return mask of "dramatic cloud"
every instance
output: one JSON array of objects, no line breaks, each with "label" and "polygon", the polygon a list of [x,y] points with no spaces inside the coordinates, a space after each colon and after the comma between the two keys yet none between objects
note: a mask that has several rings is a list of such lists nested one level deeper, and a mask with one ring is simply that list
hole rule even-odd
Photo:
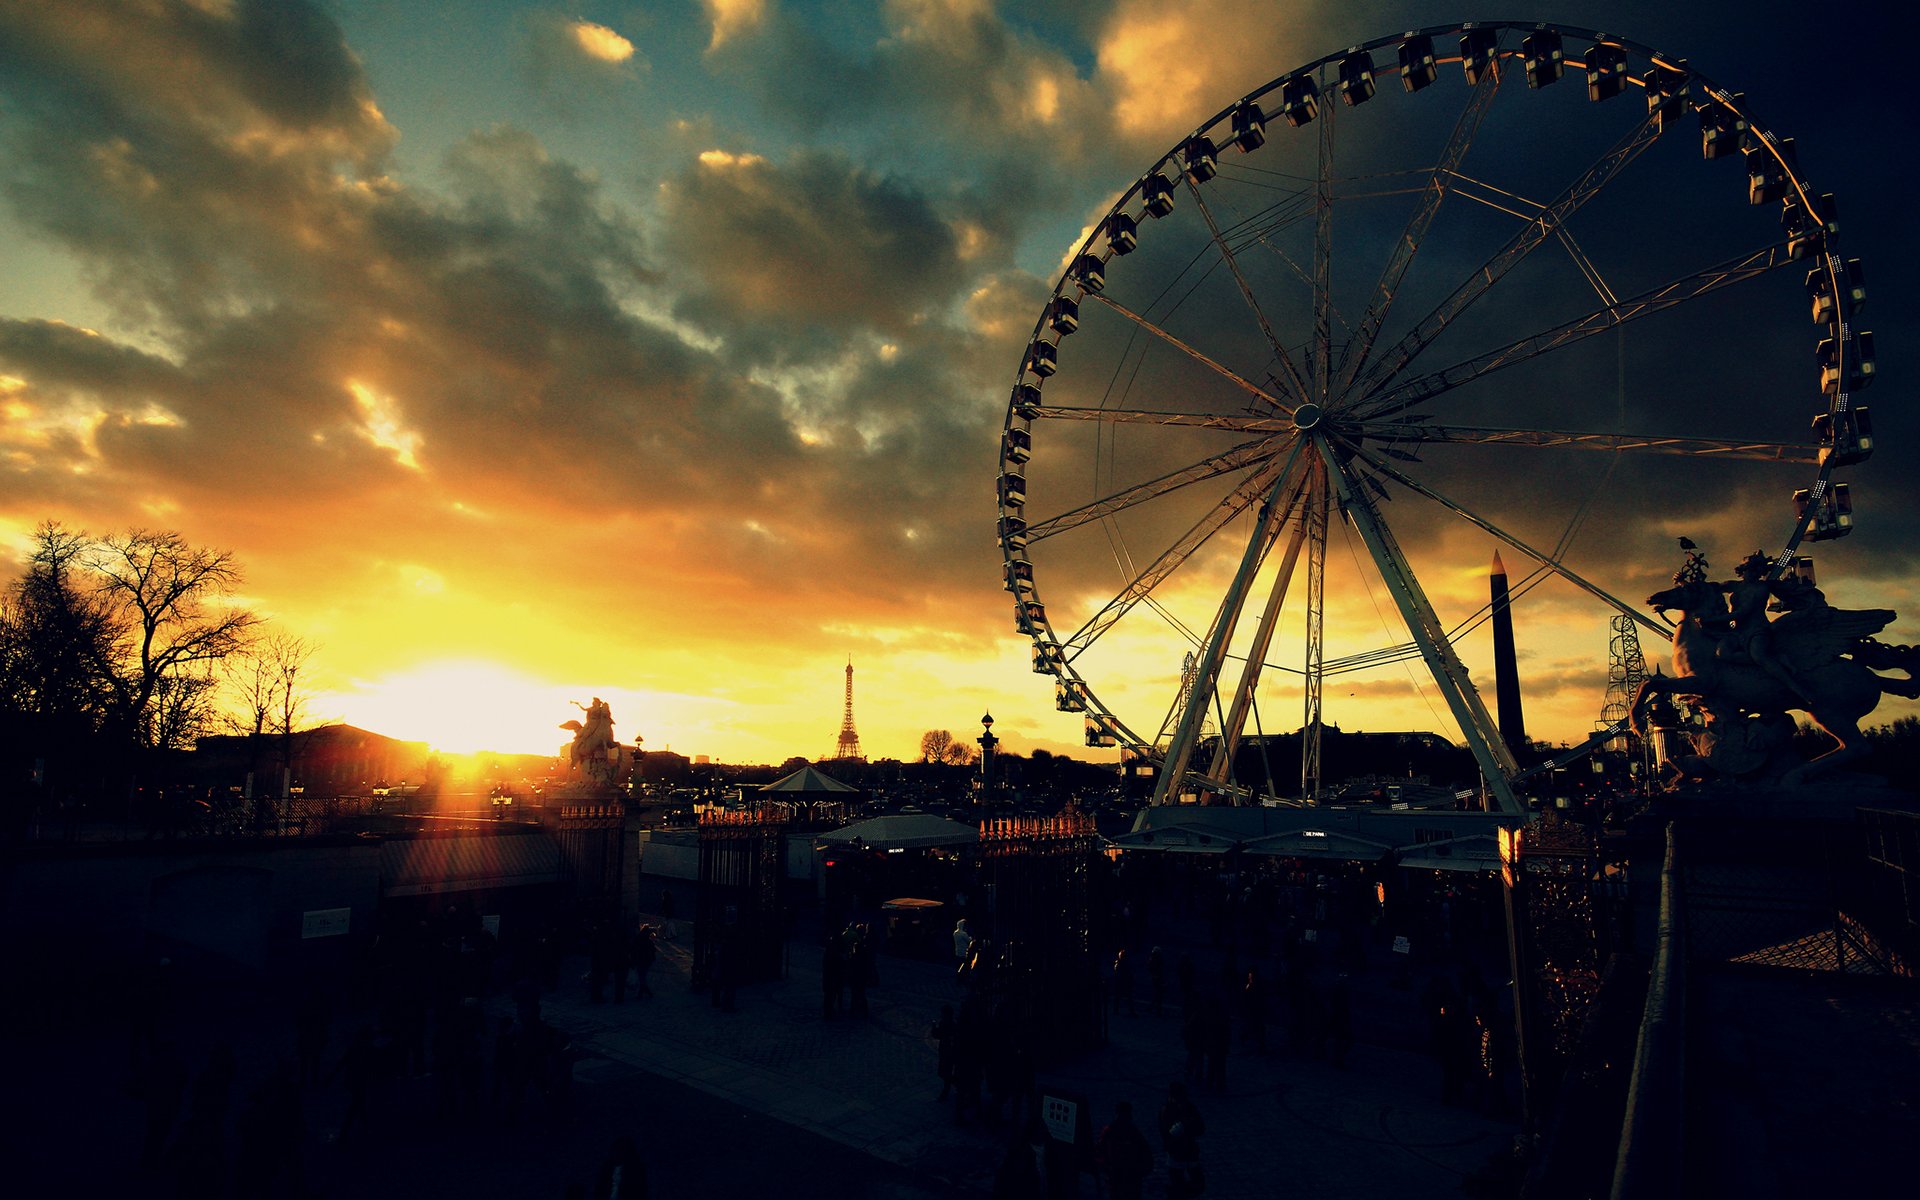
[{"label": "dramatic cloud", "polygon": [[717,49],[729,41],[758,27],[766,17],[769,6],[766,0],[700,0],[711,24],[710,50]]},{"label": "dramatic cloud", "polygon": [[[989,706],[1016,741],[1071,750],[1079,718],[1056,713],[1012,626],[993,537],[996,448],[1009,387],[1065,255],[1160,153],[1232,98],[1323,52],[1424,21],[1406,5],[1347,10],[1209,0],[998,6],[979,0],[899,0],[822,19],[795,6],[724,0],[604,24],[547,11],[478,15],[488,56],[430,52],[302,3],[0,5],[0,219],[69,276],[0,295],[0,537],[53,517],[98,530],[159,523],[240,552],[264,607],[327,645],[334,691],[405,707],[383,678],[617,679],[632,690],[621,728],[695,751],[779,758],[830,746],[845,654],[857,656],[877,753],[910,753],[921,727],[957,727]],[[1448,421],[1798,439],[1815,404],[1798,267],[1678,323],[1633,325],[1449,399]],[[1784,495],[1811,472],[1725,462],[1668,470],[1633,459],[1440,446],[1404,469],[1548,550],[1578,520],[1568,559],[1636,601],[1672,570],[1672,536],[1694,535],[1722,566],[1784,530]],[[1772,211],[1747,211],[1738,163],[1701,163],[1691,128],[1650,151],[1643,176],[1567,226],[1599,275],[1625,294],[1694,270],[1722,235],[1743,251],[1777,236]],[[1348,336],[1417,197],[1385,171],[1424,171],[1468,95],[1452,67],[1443,87],[1337,112],[1343,193],[1336,207],[1333,328]],[[1304,360],[1311,340],[1316,132],[1275,124],[1260,155],[1229,153],[1205,194],[1282,344]],[[1269,386],[1284,373],[1185,190],[1168,219],[1142,222],[1140,248],[1110,264],[1108,295]],[[1046,392],[1050,403],[1241,413],[1247,395],[1160,336],[1089,299]],[[1098,689],[1160,719],[1193,631],[1203,632],[1245,546],[1244,522],[1207,546],[1082,662]],[[1037,431],[1030,511],[1058,512],[1217,452],[1211,428],[1055,421]],[[1218,498],[1222,479],[1090,523],[1035,550],[1048,603],[1071,624],[1114,595]],[[1786,115],[1869,253],[1883,347],[1909,327],[1892,189],[1845,152],[1864,99],[1847,109]],[[1606,615],[1565,584],[1530,590],[1521,631],[1547,735],[1569,736],[1597,713]],[[1858,474],[1862,532],[1819,550],[1836,604],[1910,601],[1916,485],[1885,451]],[[1590,159],[1572,132],[1610,117],[1569,82],[1550,94],[1513,89],[1465,169],[1498,187],[1571,178]],[[1566,249],[1554,243],[1454,326],[1421,365],[1434,370],[1600,303]],[[1470,625],[1493,539],[1391,483],[1388,518],[1447,624]],[[1453,195],[1396,303],[1391,342],[1478,268],[1515,226],[1511,215]],[[1357,654],[1406,638],[1354,535],[1336,519],[1329,552],[1328,653]],[[1354,685],[1347,724],[1436,724],[1431,686],[1398,667]],[[1298,696],[1276,682],[1270,727],[1294,722]],[[497,672],[437,674],[433,663],[480,659]],[[1901,445],[1906,418],[1887,405],[1882,445]],[[1800,94],[1756,65],[1776,104]]]},{"label": "dramatic cloud", "polygon": [[961,287],[960,233],[936,213],[928,198],[908,183],[869,172],[837,155],[808,153],[780,166],[757,156],[710,150],[687,172],[666,185],[662,209],[670,241],[689,271],[683,283],[690,311],[793,328],[824,328],[839,334],[861,329],[898,334],[937,316]]}]

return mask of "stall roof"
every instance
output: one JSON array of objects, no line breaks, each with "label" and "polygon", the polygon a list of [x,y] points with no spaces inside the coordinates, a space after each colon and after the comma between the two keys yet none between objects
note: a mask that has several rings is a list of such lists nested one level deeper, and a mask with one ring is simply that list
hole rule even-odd
[{"label": "stall roof", "polygon": [[1287,831],[1248,840],[1243,847],[1247,853],[1284,857],[1366,862],[1375,862],[1393,849],[1389,844],[1343,831],[1307,828]]},{"label": "stall roof", "polygon": [[868,819],[821,835],[817,840],[824,845],[848,845],[858,841],[873,849],[926,848],[969,844],[979,841],[979,832],[976,826],[928,814],[892,814]]},{"label": "stall roof", "polygon": [[1399,865],[1412,869],[1467,871],[1497,871],[1500,866],[1497,839],[1490,836],[1469,836],[1446,841],[1427,842],[1398,848]]},{"label": "stall roof", "polygon": [[1211,825],[1193,823],[1164,825],[1123,834],[1113,839],[1111,843],[1125,850],[1153,850],[1176,853],[1219,854],[1231,849],[1238,843],[1231,833]]},{"label": "stall roof", "polygon": [[763,793],[853,794],[860,790],[826,775],[809,765],[760,788]]},{"label": "stall roof", "polygon": [[386,841],[380,848],[382,893],[387,897],[397,897],[561,882],[565,876],[558,845],[542,833],[516,835],[433,837]]}]

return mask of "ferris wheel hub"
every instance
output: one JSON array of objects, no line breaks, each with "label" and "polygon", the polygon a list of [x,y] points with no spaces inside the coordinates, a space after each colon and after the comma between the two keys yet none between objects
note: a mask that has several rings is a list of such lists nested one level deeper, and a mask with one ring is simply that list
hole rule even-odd
[{"label": "ferris wheel hub", "polygon": [[1311,403],[1305,403],[1295,410],[1292,419],[1297,430],[1305,431],[1314,428],[1320,424],[1325,414],[1323,410],[1319,405]]}]

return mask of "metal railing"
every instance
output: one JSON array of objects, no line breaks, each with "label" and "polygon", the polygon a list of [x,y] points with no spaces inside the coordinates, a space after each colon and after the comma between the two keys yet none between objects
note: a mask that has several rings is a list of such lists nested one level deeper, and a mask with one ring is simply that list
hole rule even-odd
[{"label": "metal railing", "polygon": [[1612,1200],[1676,1195],[1685,1174],[1687,921],[1679,860],[1678,823],[1667,825],[1656,941],[1611,1190]]}]

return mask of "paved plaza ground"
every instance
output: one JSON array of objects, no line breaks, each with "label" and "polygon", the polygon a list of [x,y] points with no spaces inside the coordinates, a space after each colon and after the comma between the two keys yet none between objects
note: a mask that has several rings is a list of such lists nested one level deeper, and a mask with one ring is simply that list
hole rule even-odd
[{"label": "paved plaza ground", "polygon": [[[563,1197],[592,1181],[616,1135],[634,1138],[657,1197],[760,1196],[876,1197],[988,1196],[1011,1129],[956,1125],[950,1104],[939,1102],[931,1026],[942,1005],[958,999],[951,964],[937,957],[882,956],[867,1018],[821,1019],[818,943],[803,933],[790,944],[788,979],[740,988],[736,1012],[720,1012],[689,985],[689,931],[684,920],[653,971],[653,998],[589,1004],[582,960],[570,959],[542,1003],[544,1019],[571,1037],[578,1056],[567,1110],[533,1097],[512,1122],[490,1111],[441,1119],[433,1078],[399,1078],[377,1092],[364,1137],[333,1143],[347,1099],[338,1077],[303,1088],[298,1151],[305,1195],[373,1200],[435,1196]],[[1426,1026],[1412,988],[1395,987],[1394,963],[1383,959],[1353,980],[1359,1040],[1343,1068],[1290,1053],[1278,1027],[1265,1054],[1236,1043],[1223,1092],[1195,1091],[1207,1123],[1203,1149],[1211,1196],[1413,1197],[1462,1195],[1463,1182],[1509,1151],[1517,1126],[1441,1100],[1439,1070],[1423,1047]],[[127,1066],[136,995],[91,994],[56,1008],[19,1003],[9,1046],[5,1125],[16,1195],[173,1195],[168,1172],[139,1167],[142,1113]],[[1041,1087],[1085,1096],[1099,1126],[1125,1098],[1147,1126],[1169,1083],[1184,1074],[1177,1003],[1152,1016],[1142,990],[1139,1015],[1114,1014],[1105,1046],[1089,1054],[1041,1066]],[[182,997],[178,1038],[195,1073],[216,1041],[235,1049],[234,1112],[275,1063],[293,1057],[294,1021],[286,1000],[259,995],[240,981]],[[354,1028],[376,1015],[343,1000],[330,1025],[329,1067]],[[514,1011],[504,993],[484,1000],[492,1020]],[[1164,1168],[1148,1183],[1149,1196],[1164,1195]],[[1095,1179],[1083,1177],[1079,1194],[1098,1195]]]}]

